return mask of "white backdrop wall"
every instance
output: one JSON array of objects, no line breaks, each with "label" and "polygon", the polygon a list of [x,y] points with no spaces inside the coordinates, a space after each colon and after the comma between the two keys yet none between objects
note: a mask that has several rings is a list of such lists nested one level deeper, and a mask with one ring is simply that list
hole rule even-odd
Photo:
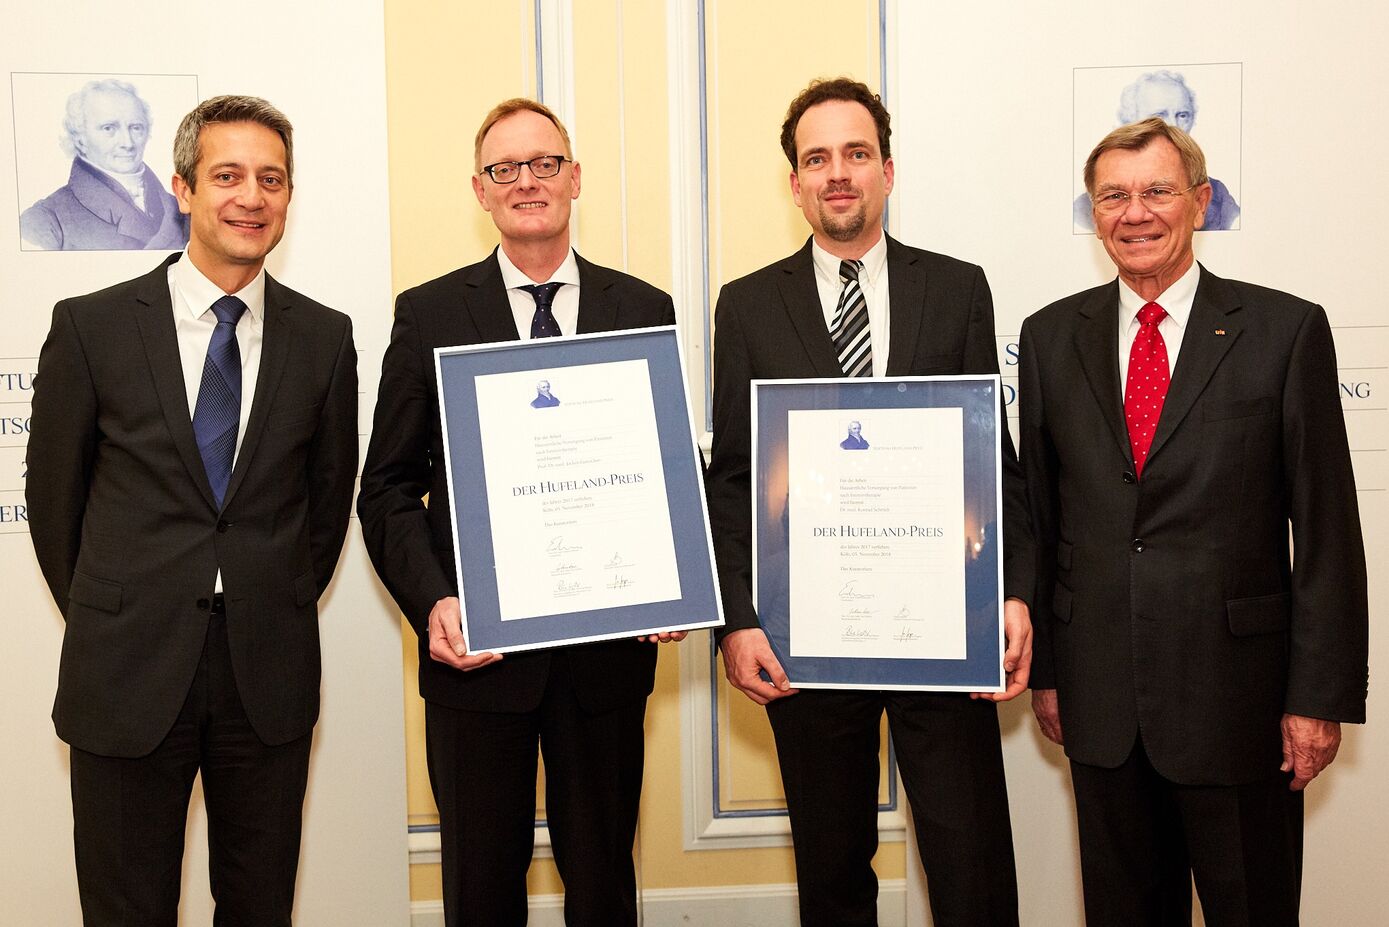
[{"label": "white backdrop wall", "polygon": [[[296,126],[296,183],[286,236],[269,261],[269,271],[283,282],[353,316],[359,361],[363,450],[388,326],[384,320],[390,298],[382,6],[369,0],[335,3],[330,17],[308,4],[238,9],[139,0],[118,6],[90,3],[8,4],[0,40],[0,326],[0,584],[5,590],[7,637],[0,662],[0,919],[7,923],[67,927],[80,922],[72,858],[67,749],[54,735],[49,717],[63,626],[33,558],[23,512],[23,453],[34,367],[56,301],[148,272],[167,252],[20,250],[18,212],[66,181],[66,160],[57,147],[65,96],[90,79],[112,76],[134,83],[152,106],[154,122],[146,159],[168,187],[171,136],[181,116],[199,99],[222,93],[260,94],[279,106]],[[315,737],[299,878],[298,921],[309,924],[405,924],[408,918],[400,644],[396,614],[373,581],[354,521],[336,579],[320,607],[323,642],[323,712]],[[188,833],[182,923],[211,923],[201,796],[195,795]]]},{"label": "white backdrop wall", "polygon": [[[1138,74],[1164,69],[1184,73],[1201,107],[1191,133],[1209,149],[1211,175],[1234,178],[1242,211],[1237,230],[1197,233],[1196,256],[1215,273],[1289,291],[1325,305],[1333,326],[1371,574],[1372,626],[1383,620],[1387,542],[1389,335],[1381,292],[1382,260],[1389,247],[1389,190],[1382,182],[1385,139],[1382,95],[1389,69],[1380,43],[1389,32],[1389,14],[1380,3],[1202,2],[1179,0],[1141,9],[1092,0],[1046,2],[986,0],[975,4],[896,4],[889,18],[889,44],[896,58],[888,84],[897,175],[891,222],[902,240],[981,263],[993,287],[1004,381],[1015,384],[1017,335],[1023,318],[1055,299],[1113,278],[1113,267],[1095,237],[1072,232],[1071,209],[1084,156],[1115,121],[1118,89]],[[1383,862],[1389,849],[1389,807],[1381,796],[1389,742],[1380,714],[1387,697],[1375,671],[1388,657],[1385,637],[1372,631],[1369,725],[1347,727],[1340,757],[1308,791],[1303,924],[1378,924],[1389,901]],[[1039,737],[1024,698],[1002,712],[1024,923],[1045,927],[1081,923],[1074,817],[1067,766],[1060,751]],[[1108,79],[1113,98],[1095,88]]]}]

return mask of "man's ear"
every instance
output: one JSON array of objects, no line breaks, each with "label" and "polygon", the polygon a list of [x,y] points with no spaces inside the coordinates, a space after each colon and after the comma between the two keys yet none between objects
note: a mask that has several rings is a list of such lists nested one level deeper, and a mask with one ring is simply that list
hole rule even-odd
[{"label": "man's ear", "polygon": [[191,206],[190,199],[194,191],[179,174],[175,173],[171,179],[171,186],[178,203],[180,212],[186,215],[191,214]]}]

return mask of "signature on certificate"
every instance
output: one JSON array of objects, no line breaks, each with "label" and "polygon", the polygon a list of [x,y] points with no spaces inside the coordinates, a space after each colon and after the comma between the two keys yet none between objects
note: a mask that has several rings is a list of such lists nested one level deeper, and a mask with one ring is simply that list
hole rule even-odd
[{"label": "signature on certificate", "polygon": [[580,547],[567,545],[563,536],[553,536],[547,543],[545,550],[546,554],[550,556],[556,556],[565,553],[576,551],[581,549]]},{"label": "signature on certificate", "polygon": [[841,639],[845,641],[866,640],[876,640],[878,635],[868,628],[848,627],[843,630]]},{"label": "signature on certificate", "polygon": [[629,587],[634,581],[622,574],[615,574],[607,584],[607,588],[612,589],[621,589]]},{"label": "signature on certificate", "polygon": [[571,581],[559,580],[554,587],[554,594],[557,596],[571,596],[579,593],[585,591],[583,584],[577,581]]},{"label": "signature on certificate", "polygon": [[858,580],[850,580],[841,587],[838,596],[841,601],[848,601],[870,599],[875,597],[870,593],[862,593],[858,591],[857,586]]},{"label": "signature on certificate", "polygon": [[919,640],[920,636],[910,629],[904,628],[894,634],[893,640],[900,643],[907,643]]},{"label": "signature on certificate", "polygon": [[613,556],[604,564],[605,568],[611,569],[628,565],[627,563],[620,553],[614,552]]}]

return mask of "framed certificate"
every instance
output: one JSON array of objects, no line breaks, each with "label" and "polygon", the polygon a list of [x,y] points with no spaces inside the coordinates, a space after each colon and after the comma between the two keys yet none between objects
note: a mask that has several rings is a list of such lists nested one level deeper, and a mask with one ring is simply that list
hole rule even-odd
[{"label": "framed certificate", "polygon": [[465,638],[471,651],[505,652],[714,626],[723,624],[701,472],[679,346],[674,326],[592,335],[436,349],[435,356]]},{"label": "framed certificate", "polygon": [[759,620],[793,685],[798,687],[900,689],[952,691],[1003,691],[1000,379],[996,375],[875,379],[752,381],[754,598]]}]

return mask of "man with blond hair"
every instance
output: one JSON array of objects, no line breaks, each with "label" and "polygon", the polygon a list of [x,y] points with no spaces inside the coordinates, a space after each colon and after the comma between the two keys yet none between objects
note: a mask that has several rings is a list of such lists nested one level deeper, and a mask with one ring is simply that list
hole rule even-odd
[{"label": "man with blond hair", "polygon": [[1276,927],[1298,923],[1304,789],[1337,755],[1341,722],[1364,722],[1367,678],[1367,601],[1365,560],[1330,327],[1322,307],[1278,291],[1217,277],[1195,261],[1192,235],[1204,222],[1212,191],[1201,150],[1184,131],[1155,117],[1113,131],[1095,147],[1084,166],[1098,236],[1118,270],[1118,279],[1056,302],[1023,323],[1020,351],[1021,443],[1039,555],[1033,705],[1042,731],[1070,757],[1078,821],[1087,925],[1097,927],[1189,925],[1193,876],[1207,926]]},{"label": "man with blond hair", "polygon": [[632,857],[643,768],[645,699],[654,685],[655,639],[611,641],[506,655],[470,652],[463,636],[433,348],[667,325],[675,316],[671,297],[634,277],[585,261],[570,246],[571,202],[579,197],[581,173],[564,126],[547,107],[527,99],[511,99],[489,111],[476,136],[473,191],[499,232],[500,246],[481,261],[400,293],[384,367],[358,507],[368,550],[379,575],[419,637],[419,690],[425,701],[430,779],[440,818],[445,918],[448,925],[524,925],[527,916],[526,873],[533,853],[538,748],[545,758],[545,810],[556,864],[565,886],[566,924],[620,927],[637,923],[635,880]]}]

